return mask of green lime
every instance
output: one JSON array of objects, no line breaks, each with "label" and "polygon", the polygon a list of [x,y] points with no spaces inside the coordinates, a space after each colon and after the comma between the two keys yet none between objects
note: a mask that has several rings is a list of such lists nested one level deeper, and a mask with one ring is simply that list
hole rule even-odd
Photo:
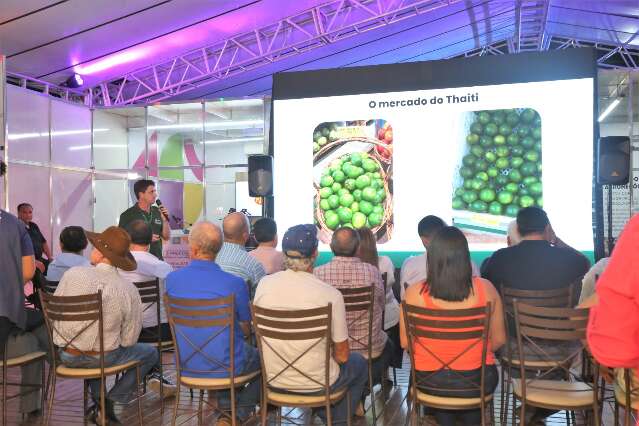
[{"label": "green lime", "polygon": [[330,129],[327,127],[323,127],[321,130],[323,136],[324,136],[328,137],[330,132]]},{"label": "green lime", "polygon": [[379,189],[378,188],[376,193],[377,195],[375,199],[375,200],[379,199],[381,203],[386,197],[386,193],[384,189],[382,188]]},{"label": "green lime", "polygon": [[360,166],[362,163],[362,158],[361,153],[357,152],[350,154],[350,160],[352,164],[356,166]]},{"label": "green lime", "polygon": [[542,192],[542,183],[540,182],[533,182],[529,187],[530,193],[534,195],[540,195]]},{"label": "green lime", "polygon": [[338,134],[336,130],[331,130],[328,137],[330,141],[334,141],[338,139]]},{"label": "green lime", "polygon": [[375,172],[372,174],[372,178],[377,179],[381,179],[381,174],[379,172]]},{"label": "green lime", "polygon": [[375,227],[381,225],[382,221],[383,218],[381,214],[373,212],[368,217],[368,221],[371,227]]},{"label": "green lime", "polygon": [[525,138],[530,132],[530,128],[527,126],[519,126],[517,129],[517,135],[518,135],[520,139]]},{"label": "green lime", "polygon": [[493,141],[496,146],[505,145],[506,143],[506,137],[500,134],[497,135],[493,137]]},{"label": "green lime", "polygon": [[367,221],[367,216],[360,212],[356,212],[355,214],[354,212],[352,219],[352,223],[353,227],[357,229],[361,228],[365,226]]},{"label": "green lime", "polygon": [[536,119],[537,114],[535,110],[528,108],[521,112],[521,120],[527,122],[531,122]]},{"label": "green lime", "polygon": [[374,172],[379,169],[378,168],[378,164],[373,160],[369,158],[367,158],[362,160],[362,167],[365,171],[370,172]]},{"label": "green lime", "polygon": [[488,206],[485,202],[480,200],[476,200],[469,206],[471,211],[480,212],[485,212],[488,210]]},{"label": "green lime", "polygon": [[489,152],[485,152],[484,157],[485,160],[490,163],[494,163],[495,162],[497,157],[495,153],[491,151],[487,151]]},{"label": "green lime", "polygon": [[341,207],[337,209],[337,214],[341,223],[347,223],[351,222],[353,214],[353,213],[350,208],[346,207]]},{"label": "green lime", "polygon": [[507,114],[506,119],[506,123],[512,127],[514,127],[518,124],[519,120],[519,115],[515,112],[511,112]]},{"label": "green lime", "polygon": [[467,190],[469,190],[473,188],[471,187],[473,179],[466,179],[463,184],[463,188]]},{"label": "green lime", "polygon": [[520,208],[516,205],[512,204],[506,206],[504,213],[506,216],[515,217],[517,216],[519,209]]},{"label": "green lime", "polygon": [[471,124],[470,129],[471,132],[478,135],[482,133],[483,129],[483,128],[482,124],[478,122],[475,122]]},{"label": "green lime", "polygon": [[507,191],[502,191],[497,194],[497,201],[503,205],[506,205],[512,203],[513,199],[513,195],[511,192]]},{"label": "green lime", "polygon": [[374,201],[377,194],[376,190],[375,189],[370,187],[367,187],[362,190],[362,199],[367,201],[372,202]]},{"label": "green lime", "polygon": [[477,179],[486,182],[489,180],[489,177],[487,173],[482,171],[483,172],[480,172],[475,175],[475,179]]},{"label": "green lime", "polygon": [[368,186],[370,186],[371,182],[370,176],[362,175],[356,179],[356,183],[355,184],[358,189],[362,189]]},{"label": "green lime", "polygon": [[359,207],[359,203],[356,201],[355,201],[351,204],[350,208],[353,213],[360,211]]},{"label": "green lime", "polygon": [[496,201],[494,201],[489,204],[488,208],[488,212],[491,214],[496,215],[501,215],[503,211],[503,205]]},{"label": "green lime", "polygon": [[320,147],[326,145],[328,141],[329,140],[325,137],[323,136],[319,138],[318,138],[317,142]]},{"label": "green lime", "polygon": [[334,230],[339,226],[340,221],[339,217],[335,211],[331,210],[329,210],[325,212],[324,218],[326,225],[329,229]]},{"label": "green lime", "polygon": [[486,182],[483,181],[478,179],[472,179],[471,182],[471,189],[476,190],[474,191],[479,191],[484,188],[486,187]]},{"label": "green lime", "polygon": [[530,193],[528,189],[523,185],[521,186],[520,187],[518,193],[519,196],[530,195]]},{"label": "green lime", "polygon": [[538,197],[536,201],[538,207],[543,208],[543,199],[542,197]]},{"label": "green lime", "polygon": [[508,176],[510,181],[513,182],[517,183],[521,181],[522,177],[522,174],[516,169],[512,169],[509,174]]},{"label": "green lime", "polygon": [[503,174],[499,174],[495,179],[495,182],[497,186],[502,186],[506,185],[509,181],[507,176]]},{"label": "green lime", "polygon": [[534,127],[532,131],[532,135],[536,140],[540,140],[541,138],[541,128],[537,127]]},{"label": "green lime", "polygon": [[318,143],[314,142],[313,145],[313,153],[317,153],[315,152],[319,151],[320,147]]},{"label": "green lime", "polygon": [[479,199],[487,203],[489,203],[495,200],[496,196],[494,189],[486,188],[480,191],[479,195]]},{"label": "green lime", "polygon": [[490,119],[491,119],[490,114],[484,111],[477,113],[477,116],[478,120],[481,124],[485,124],[489,123]]},{"label": "green lime", "polygon": [[452,201],[452,208],[456,210],[460,210],[464,209],[465,205],[461,197],[454,197]]},{"label": "green lime", "polygon": [[316,141],[318,140],[316,139],[319,139],[322,135],[321,131],[315,131],[313,135],[313,140]]},{"label": "green lime", "polygon": [[537,152],[541,152],[541,141],[540,143],[539,141],[534,144],[534,148]]},{"label": "green lime", "polygon": [[532,197],[528,195],[524,195],[520,197],[519,201],[519,205],[523,208],[529,207],[534,205],[536,200]]},{"label": "green lime", "polygon": [[476,192],[472,191],[467,191],[463,194],[462,199],[466,204],[471,204],[472,202],[476,201],[478,197]]},{"label": "green lime", "polygon": [[529,186],[536,182],[538,182],[538,178],[535,176],[527,176],[522,179],[522,183],[527,186]]},{"label": "green lime", "polygon": [[515,168],[519,168],[524,162],[524,159],[520,157],[512,157],[510,161],[511,167]]},{"label": "green lime", "polygon": [[379,179],[374,179],[376,180],[371,181],[370,186],[374,188],[375,189],[379,189],[383,187],[383,182]]},{"label": "green lime", "polygon": [[349,171],[354,167],[348,160],[348,162],[344,162],[341,167],[341,171],[345,174],[348,175]]},{"label": "green lime", "polygon": [[499,129],[497,124],[493,123],[489,123],[485,126],[484,130],[484,134],[488,136],[495,136],[498,132]]},{"label": "green lime", "polygon": [[341,170],[335,170],[337,171],[333,172],[332,176],[335,182],[339,182],[340,183],[345,181],[346,179],[345,173]]},{"label": "green lime", "polygon": [[375,205],[373,208],[373,212],[383,214],[384,212],[384,211],[383,207],[379,205]]},{"label": "green lime", "polygon": [[359,204],[359,211],[368,216],[373,210],[373,205],[370,201],[362,200]]},{"label": "green lime", "polygon": [[351,178],[344,180],[344,187],[350,191],[352,191],[356,188],[355,184],[355,180]]},{"label": "green lime", "polygon": [[346,173],[349,178],[353,178],[354,179],[358,177],[364,173],[364,170],[360,167],[356,166],[352,166],[348,171],[347,173]]},{"label": "green lime", "polygon": [[327,198],[332,195],[332,191],[331,188],[327,187],[324,187],[319,190],[320,197],[323,198],[321,199]]},{"label": "green lime", "polygon": [[350,192],[349,190],[345,188],[341,188],[335,193],[340,197],[345,194],[350,194]]},{"label": "green lime", "polygon": [[484,148],[478,145],[471,147],[470,152],[476,157],[481,158],[483,155],[485,151]]},{"label": "green lime", "polygon": [[512,127],[508,124],[501,124],[503,125],[499,126],[499,134],[505,136],[505,137],[511,134],[512,130]]},{"label": "green lime", "polygon": [[488,147],[492,145],[493,140],[492,137],[484,135],[480,137],[479,144],[484,147]]},{"label": "green lime", "polygon": [[504,146],[498,146],[495,150],[496,155],[499,157],[508,157],[510,153],[510,149],[508,147]]},{"label": "green lime", "polygon": [[534,138],[529,136],[525,136],[521,141],[521,143],[522,147],[527,148],[531,148],[534,146],[535,142]]},{"label": "green lime", "polygon": [[320,200],[320,209],[324,211],[329,210],[331,209],[330,205],[327,199],[324,199]]},{"label": "green lime", "polygon": [[320,180],[320,186],[323,187],[331,187],[334,182],[334,180],[332,176],[323,176]]},{"label": "green lime", "polygon": [[463,188],[457,188],[454,193],[454,196],[459,197],[461,197],[465,191]]},{"label": "green lime", "polygon": [[513,145],[517,145],[519,142],[519,137],[516,133],[512,132],[514,133],[509,134],[507,138],[507,144],[513,146]]},{"label": "green lime", "polygon": [[482,159],[478,159],[475,163],[474,168],[479,171],[484,170],[486,170],[489,166],[489,164],[486,160]]},{"label": "green lime", "polygon": [[495,110],[492,114],[492,121],[498,126],[505,122],[505,114],[503,110]]},{"label": "green lime", "polygon": [[519,170],[523,176],[531,176],[537,173],[536,172],[537,167],[535,163],[529,161],[522,164],[522,165]]},{"label": "green lime", "polygon": [[510,151],[511,156],[515,157],[519,157],[522,156],[525,150],[520,146],[515,146],[511,147],[511,153]]},{"label": "green lime", "polygon": [[339,197],[339,204],[344,207],[350,207],[350,206],[354,201],[354,196],[349,193],[345,193]]},{"label": "green lime", "polygon": [[362,197],[362,191],[358,189],[355,189],[352,194],[353,194],[355,201],[361,201]]},{"label": "green lime", "polygon": [[537,172],[540,173],[542,172],[542,165],[540,161],[538,164],[537,162]]},{"label": "green lime", "polygon": [[539,159],[539,153],[533,150],[530,150],[525,152],[524,157],[527,160],[531,162],[537,162]]},{"label": "green lime", "polygon": [[480,138],[480,137],[478,134],[474,133],[470,133],[466,138],[467,143],[471,145],[477,144],[479,142]]},{"label": "green lime", "polygon": [[513,182],[510,182],[504,186],[504,190],[508,191],[514,194],[515,193],[517,193],[519,189],[519,185],[517,183]]},{"label": "green lime", "polygon": [[468,154],[464,156],[462,160],[462,163],[467,166],[473,166],[477,158],[470,154]]},{"label": "green lime", "polygon": [[333,193],[336,193],[342,189],[342,185],[340,183],[336,182],[335,181],[331,187]]},{"label": "green lime", "polygon": [[[494,167],[489,167],[486,172],[487,174],[490,178],[494,178],[498,176],[499,175],[499,171],[498,169]],[[499,161],[500,159],[496,160]]]},{"label": "green lime", "polygon": [[338,207],[339,205],[339,196],[335,194],[334,194],[330,196],[329,196],[327,200],[331,209],[334,209]]},{"label": "green lime", "polygon": [[507,158],[501,157],[497,159],[495,163],[495,167],[499,169],[504,169],[509,167],[509,162]]}]

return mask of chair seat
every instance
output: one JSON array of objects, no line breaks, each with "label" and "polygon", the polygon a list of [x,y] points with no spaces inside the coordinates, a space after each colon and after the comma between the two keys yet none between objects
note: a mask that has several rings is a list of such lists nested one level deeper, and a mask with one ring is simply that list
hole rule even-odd
[{"label": "chair seat", "polygon": [[[480,406],[481,402],[481,397],[470,398],[446,397],[431,395],[418,390],[417,393],[417,398],[419,402],[429,406],[440,407],[446,407],[452,409],[465,409]],[[484,402],[488,402],[492,400],[493,396],[494,395],[490,394],[484,396]]]},{"label": "chair seat", "polygon": [[[40,360],[46,358],[46,352],[36,351],[37,352],[32,352],[21,356],[7,359],[7,367],[19,366]],[[4,366],[4,361],[0,360],[0,367]]]},{"label": "chair seat", "polygon": [[[323,405],[325,400],[325,395],[313,395],[295,394],[276,392],[268,390],[267,393],[268,402],[286,406],[288,405],[292,406],[299,405]],[[343,388],[330,394],[329,396],[331,403],[341,400],[344,396],[347,390],[346,388]]]},{"label": "chair seat", "polygon": [[[230,378],[199,378],[180,376],[180,383],[188,387],[195,388],[201,388],[205,389],[207,388],[230,387]],[[241,385],[250,381],[262,372],[258,370],[249,374],[240,376],[235,376],[235,385]]]},{"label": "chair seat", "polygon": [[[56,374],[60,376],[72,378],[97,378],[101,376],[100,368],[75,368],[59,365],[56,369]],[[139,361],[132,361],[125,363],[107,367],[104,370],[105,375],[113,375],[132,368],[139,364]]]},{"label": "chair seat", "polygon": [[[525,360],[524,365],[525,367],[543,369],[550,369],[555,367],[560,363],[556,361],[548,360]],[[520,361],[518,357],[511,360],[509,357],[503,356],[500,360],[508,364],[520,366]]]},{"label": "chair seat", "polygon": [[[540,404],[546,406],[556,406],[562,408],[575,408],[588,406],[594,403],[593,388],[584,382],[571,382],[552,380],[534,380],[526,383],[526,401],[532,404]],[[513,379],[513,391],[517,397],[521,398],[522,392],[521,383],[521,379]]]},{"label": "chair seat", "polygon": [[158,343],[157,341],[151,342],[145,342],[145,343],[150,345],[156,347],[160,346],[162,348],[166,348],[173,347],[173,341],[171,340],[165,340],[167,341],[162,341]]}]

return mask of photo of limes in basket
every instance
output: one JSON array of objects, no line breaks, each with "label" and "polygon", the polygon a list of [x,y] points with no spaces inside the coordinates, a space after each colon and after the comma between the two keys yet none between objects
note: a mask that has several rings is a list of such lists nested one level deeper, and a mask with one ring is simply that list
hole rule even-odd
[{"label": "photo of limes in basket", "polygon": [[520,208],[532,206],[543,207],[542,186],[541,119],[537,111],[530,108],[519,108],[472,112],[472,120],[465,137],[465,150],[458,169],[457,185],[453,188],[452,209],[495,215],[515,217]]}]

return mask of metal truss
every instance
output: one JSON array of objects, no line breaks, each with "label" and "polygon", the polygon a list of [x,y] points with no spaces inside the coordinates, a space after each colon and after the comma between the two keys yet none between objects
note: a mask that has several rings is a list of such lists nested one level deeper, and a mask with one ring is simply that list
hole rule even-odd
[{"label": "metal truss", "polygon": [[548,38],[546,34],[546,25],[548,14],[549,4],[549,0],[517,0],[515,14],[515,34],[509,47],[510,53],[515,53],[529,51],[539,51],[547,49]]},{"label": "metal truss", "polygon": [[150,66],[145,67],[93,87],[87,91],[93,105],[104,106],[157,102],[268,64],[310,51],[314,49],[430,11],[457,3],[462,0],[334,0],[265,26],[189,52]]},{"label": "metal truss", "polygon": [[7,73],[6,82],[12,85],[19,86],[23,88],[31,90],[59,99],[74,103],[84,104],[90,107],[85,93],[78,89],[73,89],[57,85],[46,81],[40,80],[27,76],[15,73]]},{"label": "metal truss", "polygon": [[630,46],[626,44],[615,44],[590,40],[569,38],[557,36],[551,36],[549,42],[549,48],[559,50],[568,48],[585,47],[593,47],[600,55],[597,60],[598,66],[604,68],[637,70],[639,62],[639,49]]}]

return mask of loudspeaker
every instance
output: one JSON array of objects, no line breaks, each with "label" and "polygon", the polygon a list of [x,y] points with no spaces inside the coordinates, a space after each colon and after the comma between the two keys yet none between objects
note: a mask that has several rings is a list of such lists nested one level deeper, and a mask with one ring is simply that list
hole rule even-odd
[{"label": "loudspeaker", "polygon": [[623,185],[628,183],[629,177],[630,155],[630,138],[626,136],[608,136],[599,138],[597,157],[597,183],[604,185]]},{"label": "loudspeaker", "polygon": [[248,165],[249,173],[248,177],[249,189],[249,195],[252,197],[256,197],[273,196],[273,160],[271,156],[267,155],[250,155],[248,158]]}]

